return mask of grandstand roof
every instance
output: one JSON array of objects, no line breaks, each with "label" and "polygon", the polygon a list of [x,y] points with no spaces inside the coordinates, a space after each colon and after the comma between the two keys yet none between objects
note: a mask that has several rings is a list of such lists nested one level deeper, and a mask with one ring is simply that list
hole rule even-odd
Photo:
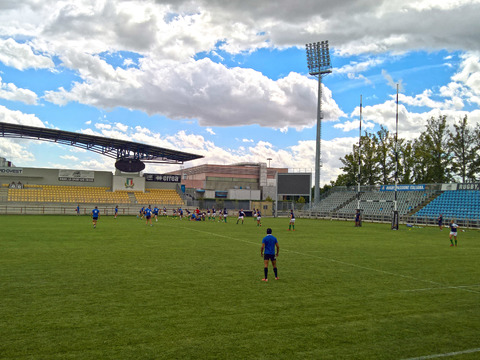
[{"label": "grandstand roof", "polygon": [[59,130],[6,123],[0,121],[0,137],[19,138],[48,141],[81,148],[91,151],[116,159],[137,159],[143,162],[158,163],[166,163],[181,164],[187,161],[198,159],[204,156],[187,153],[124,140],[114,139]]}]

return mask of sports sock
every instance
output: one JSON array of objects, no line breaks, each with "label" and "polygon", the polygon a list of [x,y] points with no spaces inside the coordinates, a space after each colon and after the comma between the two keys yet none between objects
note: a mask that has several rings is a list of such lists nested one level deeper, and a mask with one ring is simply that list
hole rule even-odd
[{"label": "sports sock", "polygon": [[455,239],[455,245],[457,245],[457,239]]},{"label": "sports sock", "polygon": [[450,241],[453,246],[453,241],[450,237]]},{"label": "sports sock", "polygon": [[264,278],[267,279],[268,277],[268,268],[264,268]]},{"label": "sports sock", "polygon": [[277,269],[275,266],[274,271],[274,272],[276,279],[278,276]]},{"label": "sports sock", "polygon": [[291,224],[289,224],[289,231],[291,228]]}]

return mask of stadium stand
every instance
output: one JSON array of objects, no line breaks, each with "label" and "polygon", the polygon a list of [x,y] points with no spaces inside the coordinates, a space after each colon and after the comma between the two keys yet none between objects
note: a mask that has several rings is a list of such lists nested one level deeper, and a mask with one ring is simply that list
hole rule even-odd
[{"label": "stadium stand", "polygon": [[[393,191],[380,191],[377,189],[363,190],[360,194],[360,208],[364,215],[390,216],[394,208],[394,202],[395,195]],[[322,211],[333,211],[345,215],[353,216],[358,205],[356,192],[353,190],[347,190],[345,191],[336,191],[332,192],[326,198],[322,199],[319,210]],[[418,207],[436,194],[436,190],[427,190],[423,191],[401,191],[397,192],[397,209],[401,216],[406,215],[412,212]]]},{"label": "stadium stand", "polygon": [[[2,184],[2,188],[8,191],[7,200],[11,202],[58,203],[70,203],[75,204],[79,203],[126,204],[136,203],[145,204],[170,205],[183,206],[184,202],[176,190],[170,189],[146,189],[146,192],[134,191],[119,191],[113,192],[107,187],[68,186],[48,185],[37,185],[33,184],[27,185],[20,189],[14,188],[8,188],[9,184]],[[133,198],[128,195],[132,194]]]},{"label": "stadium stand", "polygon": [[458,190],[456,191],[446,191],[429,203],[415,214],[417,216],[422,216],[432,218],[436,218],[442,213],[444,217],[454,219],[480,219],[480,191],[474,190]]},{"label": "stadium stand", "polygon": [[8,188],[8,201],[13,202],[36,202],[59,203],[94,203],[117,204],[126,204],[131,202],[126,192],[111,192],[109,188],[105,187],[68,186],[48,185],[41,185],[29,184],[20,189]]},{"label": "stadium stand", "polygon": [[356,198],[356,194],[354,191],[350,191],[346,190],[347,191],[337,191],[331,192],[331,194],[323,199],[320,203],[319,208],[320,211],[331,212],[335,211],[339,209],[347,203],[349,203]]},{"label": "stadium stand", "polygon": [[175,205],[179,205],[183,206],[184,202],[176,190],[170,189],[146,189],[146,193],[140,192],[134,192],[137,202],[143,204],[152,204]]}]

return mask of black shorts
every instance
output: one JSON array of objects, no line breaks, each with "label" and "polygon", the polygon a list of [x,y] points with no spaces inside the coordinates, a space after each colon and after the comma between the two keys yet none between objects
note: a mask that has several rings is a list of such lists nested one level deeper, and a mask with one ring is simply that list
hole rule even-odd
[{"label": "black shorts", "polygon": [[98,217],[93,217],[93,220],[96,221],[98,220]]},{"label": "black shorts", "polygon": [[276,257],[275,254],[264,254],[264,260],[267,260],[276,261]]},{"label": "black shorts", "polygon": [[148,220],[151,219],[151,216],[146,216],[147,221]]}]

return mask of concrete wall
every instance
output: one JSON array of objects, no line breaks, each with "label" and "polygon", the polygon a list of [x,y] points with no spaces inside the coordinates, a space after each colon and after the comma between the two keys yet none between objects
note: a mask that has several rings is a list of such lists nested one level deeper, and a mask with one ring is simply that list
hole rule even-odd
[{"label": "concrete wall", "polygon": [[234,189],[233,189],[229,189],[228,192],[228,199],[249,200],[260,200],[261,198],[261,191],[259,190]]},{"label": "concrete wall", "polygon": [[80,177],[75,179],[64,181],[59,180],[60,169],[37,168],[17,167],[4,168],[6,167],[0,167],[0,183],[5,184],[9,184],[13,181],[17,183],[20,181],[23,185],[47,185],[70,186],[80,186],[103,187],[112,187],[113,173],[105,171],[93,171],[93,181],[80,181],[85,179]]},{"label": "concrete wall", "polygon": [[113,184],[112,191],[140,191],[145,192],[145,178],[143,177],[123,175],[121,176],[113,176]]}]

